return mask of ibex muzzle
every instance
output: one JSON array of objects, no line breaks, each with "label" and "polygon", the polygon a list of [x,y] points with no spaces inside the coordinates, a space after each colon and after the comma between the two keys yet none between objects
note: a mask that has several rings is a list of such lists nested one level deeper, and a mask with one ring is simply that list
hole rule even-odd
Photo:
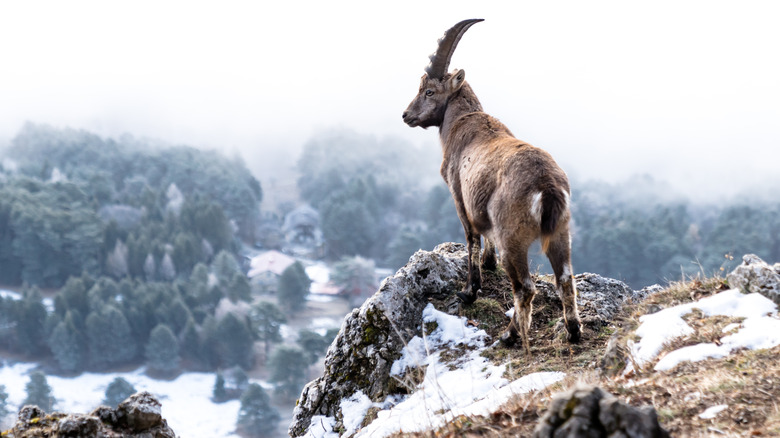
[{"label": "ibex muzzle", "polygon": [[457,294],[465,304],[474,303],[481,289],[480,255],[482,236],[486,242],[481,264],[482,269],[495,269],[497,248],[500,260],[512,283],[515,306],[514,317],[500,339],[505,343],[513,344],[519,336],[525,349],[530,353],[529,332],[531,320],[532,300],[536,291],[529,272],[527,253],[531,244],[539,238],[555,273],[556,286],[563,303],[563,314],[569,342],[579,342],[581,329],[576,300],[576,289],[570,261],[569,203],[570,191],[567,176],[548,153],[518,139],[497,119],[483,112],[481,104],[465,78],[464,70],[447,71],[453,53],[463,33],[482,19],[463,20],[448,30],[438,43],[438,47],[422,77],[418,93],[403,114],[404,123],[412,127],[439,127],[443,156],[441,174],[451,191],[459,217],[464,228],[469,254],[469,277],[465,289]]}]

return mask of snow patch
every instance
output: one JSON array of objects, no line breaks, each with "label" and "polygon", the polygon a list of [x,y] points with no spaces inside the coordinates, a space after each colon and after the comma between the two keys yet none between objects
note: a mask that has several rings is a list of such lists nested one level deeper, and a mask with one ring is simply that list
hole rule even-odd
[{"label": "snow patch", "polygon": [[358,391],[350,397],[341,401],[340,406],[343,416],[343,424],[345,428],[344,434],[348,436],[352,435],[360,426],[369,408],[373,406],[372,402],[362,391]]},{"label": "snow patch", "polygon": [[316,415],[312,417],[309,429],[303,438],[338,438],[339,434],[333,431],[336,422],[335,418],[321,415]]},{"label": "snow patch", "polygon": [[[505,365],[496,366],[480,355],[488,338],[484,331],[468,326],[466,318],[454,316],[438,311],[430,303],[423,311],[423,323],[436,323],[436,328],[424,337],[414,337],[402,351],[402,356],[391,366],[391,375],[400,376],[409,368],[426,367],[423,381],[411,395],[403,397],[396,396],[388,398],[383,405],[373,404],[381,409],[373,422],[356,433],[356,437],[384,437],[400,431],[408,432],[421,431],[442,426],[459,415],[486,415],[503,404],[514,395],[541,389],[562,379],[566,374],[557,372],[534,373],[511,382],[504,378]],[[442,363],[440,357],[443,347],[456,345],[472,347],[471,351],[463,351],[457,363]],[[349,405],[342,401],[342,410],[346,429],[348,416],[362,422],[369,405],[367,399],[354,404],[357,414],[348,414],[345,410]]]},{"label": "snow patch", "polygon": [[728,405],[719,405],[713,406],[707,409],[699,415],[700,418],[705,419],[711,419],[716,417],[719,413],[728,408]]},{"label": "snow patch", "polygon": [[[635,362],[641,366],[653,360],[667,343],[679,337],[688,335],[695,332],[681,317],[698,308],[706,316],[720,315],[744,318],[742,324],[731,324],[722,330],[725,333],[736,331],[720,340],[721,345],[706,343],[680,348],[665,355],[655,366],[655,370],[667,370],[684,361],[699,361],[708,358],[718,358],[723,357],[740,348],[756,349],[771,348],[780,344],[780,320],[777,313],[777,307],[772,301],[757,293],[745,294],[736,289],[731,289],[695,302],[679,305],[640,317],[641,324],[635,333],[642,339],[636,343],[628,341]],[[629,366],[627,372],[634,368]]]}]

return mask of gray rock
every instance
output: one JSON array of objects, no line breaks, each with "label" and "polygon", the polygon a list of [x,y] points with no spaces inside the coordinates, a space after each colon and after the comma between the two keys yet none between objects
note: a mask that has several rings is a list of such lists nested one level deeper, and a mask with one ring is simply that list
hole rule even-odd
[{"label": "gray rock", "polygon": [[157,399],[151,394],[145,391],[134,394],[119,404],[116,410],[117,421],[129,429],[138,432],[146,430],[162,424],[161,405]]},{"label": "gray rock", "polygon": [[578,304],[582,309],[582,314],[595,313],[602,321],[612,321],[614,317],[628,301],[641,301],[650,294],[662,289],[659,285],[650,286],[639,291],[634,291],[627,285],[619,280],[603,277],[597,274],[589,273],[584,273],[575,276],[578,295]]},{"label": "gray rock", "polygon": [[727,281],[732,288],[738,288],[744,293],[759,293],[765,296],[780,307],[780,263],[770,266],[760,258],[753,254],[748,254],[743,256],[743,263],[735,268],[732,272],[727,275]]},{"label": "gray rock", "polygon": [[84,415],[74,415],[70,414],[59,420],[57,427],[59,432],[59,436],[66,437],[82,437],[97,436],[97,432],[100,426],[100,419],[94,416]]},{"label": "gray rock", "polygon": [[414,336],[420,334],[422,311],[430,300],[443,300],[461,288],[466,276],[466,263],[467,253],[463,244],[445,243],[438,246],[432,251],[419,251],[411,257],[410,261],[393,276],[383,281],[378,292],[345,318],[339,333],[326,354],[324,374],[304,388],[295,410],[289,432],[294,437],[303,435],[309,427],[313,415],[323,415],[341,418],[339,403],[342,398],[348,397],[360,390],[373,401],[380,401],[393,392],[395,380],[390,377],[390,369],[394,361],[400,357],[402,348]]},{"label": "gray rock", "polygon": [[19,412],[17,422],[3,437],[14,438],[63,437],[146,438],[175,438],[175,434],[160,415],[160,404],[148,391],[135,394],[121,403],[119,408],[115,410],[105,406],[98,407],[89,415],[57,413],[47,414],[36,406],[25,406]]},{"label": "gray rock", "polygon": [[655,410],[652,406],[637,408],[627,405],[598,387],[581,385],[555,395],[550,403],[548,410],[540,420],[533,434],[533,438],[600,437],[652,438],[670,437],[668,432],[663,429],[658,422]]}]

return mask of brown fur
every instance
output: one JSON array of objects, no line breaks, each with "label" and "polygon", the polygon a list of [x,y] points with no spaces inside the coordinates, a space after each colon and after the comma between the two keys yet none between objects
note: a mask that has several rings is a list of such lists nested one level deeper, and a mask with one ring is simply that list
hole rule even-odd
[{"label": "brown fur", "polygon": [[564,304],[564,318],[570,342],[578,342],[581,330],[576,301],[576,290],[571,267],[568,199],[570,195],[569,184],[565,173],[547,152],[517,139],[503,123],[482,111],[481,104],[465,79],[465,73],[459,69],[438,79],[423,75],[418,94],[403,114],[404,121],[411,127],[439,126],[443,155],[441,174],[449,187],[465,232],[469,255],[469,276],[466,287],[458,296],[467,304],[474,302],[481,288],[480,259],[480,235],[486,239],[486,246],[481,266],[488,269],[496,265],[494,245],[500,256],[500,260],[512,283],[515,303],[515,315],[501,338],[506,343],[514,343],[519,335],[525,349],[530,352],[529,331],[531,319],[531,302],[536,291],[528,269],[527,251],[533,241],[540,239],[554,271],[558,290]]}]

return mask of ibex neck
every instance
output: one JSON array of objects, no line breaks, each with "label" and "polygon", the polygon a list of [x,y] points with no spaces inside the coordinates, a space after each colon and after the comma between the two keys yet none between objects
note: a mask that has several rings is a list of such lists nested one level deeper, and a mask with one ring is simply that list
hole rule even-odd
[{"label": "ibex neck", "polygon": [[443,121],[440,127],[440,137],[444,143],[449,134],[451,128],[457,119],[466,114],[482,111],[482,107],[477,97],[468,83],[464,83],[459,91],[451,97],[447,105]]}]

